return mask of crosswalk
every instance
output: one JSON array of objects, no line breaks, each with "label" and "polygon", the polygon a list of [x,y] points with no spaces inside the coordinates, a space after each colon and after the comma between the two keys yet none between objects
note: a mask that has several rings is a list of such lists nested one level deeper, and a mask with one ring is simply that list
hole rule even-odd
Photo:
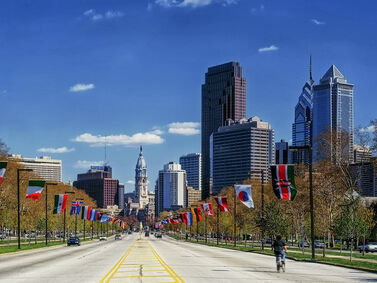
[{"label": "crosswalk", "polygon": [[162,259],[153,248],[147,240],[143,239],[137,239],[117,263],[106,275],[100,282],[102,283],[109,282],[146,282],[144,283],[154,282],[159,283],[184,282]]}]

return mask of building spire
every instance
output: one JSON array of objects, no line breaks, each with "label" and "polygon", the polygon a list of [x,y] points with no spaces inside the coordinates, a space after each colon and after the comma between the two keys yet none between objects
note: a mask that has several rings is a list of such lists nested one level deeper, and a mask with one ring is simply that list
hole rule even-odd
[{"label": "building spire", "polygon": [[142,153],[142,145],[140,145],[140,153]]},{"label": "building spire", "polygon": [[312,80],[312,57],[310,54],[310,80]]}]

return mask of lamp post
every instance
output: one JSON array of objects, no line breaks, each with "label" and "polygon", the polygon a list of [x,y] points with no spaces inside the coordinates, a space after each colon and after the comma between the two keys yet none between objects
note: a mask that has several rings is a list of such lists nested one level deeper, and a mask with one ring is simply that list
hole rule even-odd
[{"label": "lamp post", "polygon": [[[63,243],[65,242],[66,228],[66,209],[64,210],[64,214],[63,229]],[[75,192],[70,191],[66,191],[65,194],[75,194]]]},{"label": "lamp post", "polygon": [[57,185],[57,183],[47,182],[46,183],[46,190],[45,207],[45,244],[47,247],[48,243],[48,213],[47,215],[48,209],[48,185]]},{"label": "lamp post", "polygon": [[261,246],[263,252],[264,250],[264,241],[265,227],[264,208],[264,169],[259,170],[253,170],[249,172],[249,174],[254,173],[261,173],[261,239],[262,237]]},{"label": "lamp post", "polygon": [[314,205],[313,196],[312,175],[312,170],[313,172],[312,165],[312,146],[310,145],[305,145],[301,146],[292,146],[288,148],[292,151],[297,151],[301,149],[306,149],[308,150],[309,174],[309,195],[310,209],[311,229],[311,241],[312,257],[312,261],[315,261],[315,250],[314,243],[315,239],[314,218]]},{"label": "lamp post", "polygon": [[20,180],[19,175],[21,171],[30,172],[34,170],[30,169],[17,168],[17,196],[18,206],[17,214],[18,222],[17,226],[18,244],[18,249],[21,249],[20,229]]}]

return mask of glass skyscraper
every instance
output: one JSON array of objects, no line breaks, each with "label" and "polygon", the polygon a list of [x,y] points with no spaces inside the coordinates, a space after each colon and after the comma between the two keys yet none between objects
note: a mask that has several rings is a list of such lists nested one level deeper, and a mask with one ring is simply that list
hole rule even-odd
[{"label": "glass skyscraper", "polygon": [[[335,133],[337,138],[340,137],[339,133],[344,132],[348,134],[347,148],[346,149],[349,154],[348,160],[352,162],[353,146],[354,116],[353,111],[353,84],[348,83],[346,79],[341,72],[337,69],[335,65],[332,65],[322,78],[319,84],[314,86],[313,103],[313,128],[314,160],[320,160],[323,158],[318,153],[318,138],[320,134],[328,132]],[[331,142],[331,150],[337,150],[335,155],[332,151],[330,155],[339,157],[341,153],[337,151],[341,149],[335,145],[333,139]]]},{"label": "glass skyscraper", "polygon": [[246,117],[246,80],[242,75],[242,68],[238,62],[230,62],[225,64],[208,68],[208,71],[205,75],[205,84],[202,85],[202,118],[201,129],[202,141],[201,145],[202,155],[202,198],[204,199],[210,196],[211,192],[210,167],[210,138],[212,134],[217,131],[219,127],[224,126],[227,119],[231,119],[237,121]]},{"label": "glass skyscraper", "polygon": [[[305,84],[299,97],[299,100],[295,108],[295,118],[294,122],[292,126],[292,146],[299,146],[310,145],[312,141],[312,121],[313,99],[313,88],[314,82],[312,78],[311,65],[311,58],[310,61],[310,78]],[[308,163],[308,149],[301,149],[292,153],[293,163]]]}]

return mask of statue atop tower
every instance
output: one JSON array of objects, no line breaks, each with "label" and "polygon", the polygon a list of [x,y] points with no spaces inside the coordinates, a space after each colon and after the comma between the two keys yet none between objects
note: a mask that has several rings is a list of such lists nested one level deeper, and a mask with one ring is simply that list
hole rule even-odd
[{"label": "statue atop tower", "polygon": [[135,172],[135,192],[137,201],[139,204],[139,208],[143,210],[148,203],[148,185],[147,168],[145,160],[143,154],[142,150],[142,146],[140,146],[140,150],[139,157],[137,161]]}]

